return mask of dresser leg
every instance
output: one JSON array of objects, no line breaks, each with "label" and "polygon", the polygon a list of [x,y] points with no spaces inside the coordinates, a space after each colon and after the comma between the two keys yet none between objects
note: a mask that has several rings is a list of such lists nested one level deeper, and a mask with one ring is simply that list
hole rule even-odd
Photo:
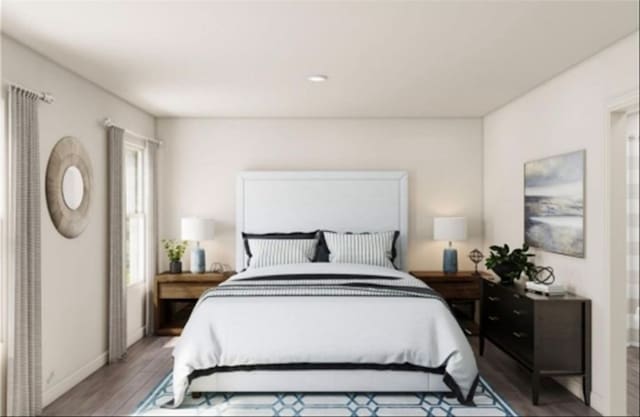
[{"label": "dresser leg", "polygon": [[533,405],[538,405],[539,401],[540,379],[540,375],[538,371],[534,371],[532,374],[532,399]]},{"label": "dresser leg", "polygon": [[483,356],[484,353],[485,343],[484,337],[481,335],[479,338],[479,355],[482,356]]},{"label": "dresser leg", "polygon": [[589,377],[585,375],[584,377],[583,375],[583,396],[585,405],[590,406],[591,383],[591,382]]}]

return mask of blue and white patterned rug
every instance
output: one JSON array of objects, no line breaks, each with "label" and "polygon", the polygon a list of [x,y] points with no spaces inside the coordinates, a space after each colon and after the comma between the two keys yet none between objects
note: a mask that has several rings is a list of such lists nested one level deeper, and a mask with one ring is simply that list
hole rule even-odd
[{"label": "blue and white patterned rug", "polygon": [[511,407],[493,391],[482,377],[474,398],[477,407],[463,406],[453,399],[440,394],[359,394],[342,393],[328,394],[311,394],[297,393],[275,394],[203,394],[199,399],[193,399],[189,394],[179,409],[165,409],[160,407],[172,399],[172,374],[170,373],[147,397],[138,407],[133,415],[140,416],[286,416],[464,416],[518,416]]}]

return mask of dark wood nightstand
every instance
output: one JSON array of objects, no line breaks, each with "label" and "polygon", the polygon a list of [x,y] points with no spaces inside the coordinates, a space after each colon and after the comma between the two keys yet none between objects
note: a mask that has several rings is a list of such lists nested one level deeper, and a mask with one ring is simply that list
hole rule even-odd
[{"label": "dark wood nightstand", "polygon": [[429,286],[440,294],[450,305],[464,332],[468,335],[478,335],[479,331],[478,322],[476,311],[476,304],[481,300],[481,278],[492,276],[484,271],[477,274],[473,271],[461,271],[451,274],[447,274],[441,271],[410,271],[409,273]]},{"label": "dark wood nightstand", "polygon": [[191,273],[182,273],[178,274],[164,273],[156,275],[154,286],[155,334],[165,336],[179,336],[197,301],[204,291],[217,286],[236,272],[230,272],[220,273],[206,272],[201,274]]}]

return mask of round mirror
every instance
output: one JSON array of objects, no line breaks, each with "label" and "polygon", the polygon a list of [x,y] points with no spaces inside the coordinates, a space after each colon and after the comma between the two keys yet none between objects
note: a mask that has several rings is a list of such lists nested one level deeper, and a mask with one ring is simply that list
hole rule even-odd
[{"label": "round mirror", "polygon": [[62,183],[62,193],[63,199],[67,207],[72,210],[75,210],[79,208],[82,202],[84,191],[84,184],[81,172],[77,167],[72,165],[67,168],[64,173]]},{"label": "round mirror", "polygon": [[70,239],[79,236],[85,229],[89,220],[89,210],[91,201],[93,178],[90,157],[79,140],[73,137],[68,136],[59,140],[53,148],[49,157],[46,174],[46,200],[52,222],[61,235]]}]

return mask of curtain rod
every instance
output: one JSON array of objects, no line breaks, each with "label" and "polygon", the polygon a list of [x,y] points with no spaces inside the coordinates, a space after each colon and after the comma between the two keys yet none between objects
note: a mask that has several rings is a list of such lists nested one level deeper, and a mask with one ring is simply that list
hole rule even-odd
[{"label": "curtain rod", "polygon": [[12,82],[8,80],[3,80],[7,85],[11,87],[15,87],[28,92],[36,95],[40,100],[46,102],[44,103],[50,104],[54,102],[55,100],[54,96],[50,93],[37,91],[23,86],[17,83]]},{"label": "curtain rod", "polygon": [[104,121],[104,126],[107,127],[116,127],[121,129],[125,131],[128,135],[133,136],[142,140],[143,140],[155,143],[159,145],[163,144],[164,143],[160,140],[142,135],[125,128],[118,125],[113,122],[110,118],[106,118]]}]

